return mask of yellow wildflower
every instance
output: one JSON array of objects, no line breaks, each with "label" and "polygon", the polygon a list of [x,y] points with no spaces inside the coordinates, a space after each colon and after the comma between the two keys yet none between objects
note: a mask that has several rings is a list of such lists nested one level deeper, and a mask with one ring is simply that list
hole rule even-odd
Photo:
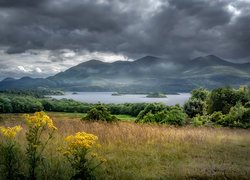
[{"label": "yellow wildflower", "polygon": [[98,137],[92,134],[88,134],[84,132],[80,132],[76,133],[73,137],[73,135],[71,135],[65,138],[65,140],[68,144],[68,146],[70,149],[74,149],[81,148],[88,149],[92,147],[93,147],[93,146],[96,142],[98,138],[96,138]]},{"label": "yellow wildflower", "polygon": [[52,120],[48,115],[47,116],[45,112],[41,111],[42,112],[35,112],[33,116],[27,115],[29,114],[24,115],[25,119],[26,119],[26,123],[30,126],[39,127],[48,126],[48,128],[53,130],[57,130],[57,129],[54,125]]},{"label": "yellow wildflower", "polygon": [[16,134],[22,130],[22,127],[20,126],[16,126],[12,127],[13,128],[9,127],[5,128],[7,127],[0,127],[0,131],[3,136],[7,138],[12,139],[16,136]]}]

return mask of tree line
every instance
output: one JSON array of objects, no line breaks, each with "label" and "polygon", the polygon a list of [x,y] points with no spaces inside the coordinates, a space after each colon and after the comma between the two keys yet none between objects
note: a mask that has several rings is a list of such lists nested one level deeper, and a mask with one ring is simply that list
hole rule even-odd
[{"label": "tree line", "polygon": [[[0,92],[0,113],[31,113],[39,111],[65,112],[90,113],[87,119],[92,119],[89,117],[100,117],[105,120],[107,114],[106,110],[112,114],[125,114],[137,117],[136,122],[141,123],[155,123],[166,124],[181,125],[192,124],[196,126],[206,125],[204,126],[215,125],[249,128],[250,126],[250,92],[248,87],[244,86],[237,89],[230,87],[222,87],[209,91],[203,88],[195,89],[191,92],[191,97],[182,107],[178,105],[173,106],[169,106],[159,103],[131,103],[119,104],[97,105],[89,104],[67,99],[58,100],[44,97],[38,97],[33,93],[26,92],[25,94],[13,92]],[[105,115],[97,114],[105,112]]]}]

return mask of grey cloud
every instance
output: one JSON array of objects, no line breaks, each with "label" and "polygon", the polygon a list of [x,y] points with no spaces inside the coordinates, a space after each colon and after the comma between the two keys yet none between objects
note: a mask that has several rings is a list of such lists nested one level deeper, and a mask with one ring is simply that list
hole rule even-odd
[{"label": "grey cloud", "polygon": [[[249,12],[250,3],[237,0],[212,0],[160,0],[156,1],[148,0],[111,0],[107,1],[95,0],[62,0],[39,0],[0,0],[0,19],[1,23],[0,32],[0,45],[9,47],[7,53],[11,54],[24,52],[29,49],[46,50],[50,50],[55,52],[55,58],[51,58],[52,61],[63,61],[63,58],[56,54],[60,49],[83,50],[94,52],[104,52],[121,53],[129,57],[136,58],[148,54],[167,57],[171,59],[176,59],[185,60],[192,57],[197,54],[214,54],[225,58],[238,60],[245,59],[250,59],[250,53],[248,49],[250,41],[249,26],[250,15]],[[236,18],[228,9],[229,4],[233,6],[241,12]]]},{"label": "grey cloud", "polygon": [[0,6],[3,7],[36,7],[45,2],[47,0],[0,0]]}]

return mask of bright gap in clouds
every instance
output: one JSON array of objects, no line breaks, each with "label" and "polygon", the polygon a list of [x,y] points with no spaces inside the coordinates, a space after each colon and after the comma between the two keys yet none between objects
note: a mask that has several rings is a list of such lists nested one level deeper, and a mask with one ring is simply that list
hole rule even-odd
[{"label": "bright gap in clouds", "polygon": [[20,78],[24,76],[37,77],[47,77],[56,74],[80,63],[85,62],[92,59],[99,60],[106,62],[113,62],[118,60],[122,61],[126,61],[130,60],[126,56],[119,54],[100,52],[74,51],[67,49],[60,50],[53,51],[45,50],[30,50],[20,54],[7,54],[2,50],[0,53],[1,58],[0,65],[0,80],[5,79],[3,78],[9,77]]}]

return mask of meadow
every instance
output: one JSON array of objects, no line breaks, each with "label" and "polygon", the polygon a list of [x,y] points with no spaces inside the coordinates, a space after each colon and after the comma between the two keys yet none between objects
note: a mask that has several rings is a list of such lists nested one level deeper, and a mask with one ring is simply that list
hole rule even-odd
[{"label": "meadow", "polygon": [[[82,116],[80,113],[57,113],[49,112],[48,115],[52,118],[55,125],[58,129],[53,139],[46,148],[44,154],[45,160],[39,170],[39,179],[69,179],[72,173],[72,169],[63,156],[58,153],[57,149],[64,144],[64,137],[80,131],[84,131],[98,136],[98,142],[103,146],[96,150],[99,154],[107,159],[96,172],[97,179],[249,179],[250,175],[250,131],[246,129],[242,129],[219,127],[198,127],[188,126],[178,127],[166,125],[148,124],[137,124],[128,116],[123,116],[123,121],[113,123],[82,121],[80,120]],[[0,114],[0,126],[8,126],[21,125],[24,129],[17,137],[17,141],[22,144],[22,148],[25,149],[25,134],[26,126],[23,119],[22,114]],[[23,167],[24,171],[27,168]]]}]

